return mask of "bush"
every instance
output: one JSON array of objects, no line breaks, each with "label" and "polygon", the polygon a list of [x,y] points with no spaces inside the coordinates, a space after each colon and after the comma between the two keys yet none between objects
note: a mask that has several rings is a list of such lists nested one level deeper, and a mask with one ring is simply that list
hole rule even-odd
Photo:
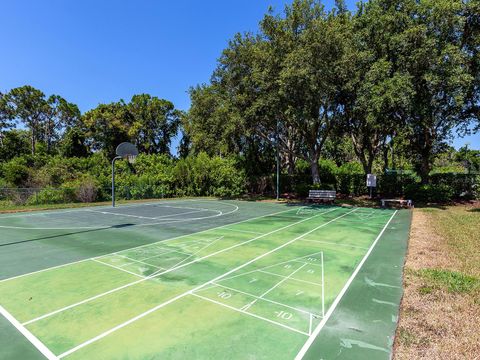
[{"label": "bush", "polygon": [[82,181],[76,191],[76,196],[77,200],[81,202],[86,203],[94,202],[96,199],[98,190],[96,185],[93,180],[89,179],[85,179],[87,180]]},{"label": "bush", "polygon": [[409,199],[423,203],[446,203],[451,202],[454,196],[454,192],[452,188],[446,185],[442,184],[438,185],[430,184],[426,185],[418,184],[411,184],[406,187],[405,192],[405,197]]},{"label": "bush", "polygon": [[27,205],[42,204],[56,204],[73,202],[76,200],[75,189],[69,188],[50,188],[46,189],[43,189],[33,195],[30,196],[27,202]]}]

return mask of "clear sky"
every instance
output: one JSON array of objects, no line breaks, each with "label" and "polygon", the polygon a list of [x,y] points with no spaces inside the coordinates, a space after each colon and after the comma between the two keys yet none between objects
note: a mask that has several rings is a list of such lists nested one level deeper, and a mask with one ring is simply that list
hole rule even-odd
[{"label": "clear sky", "polygon": [[[259,22],[270,5],[277,11],[282,10],[286,2],[281,0],[178,0],[174,1],[160,0],[80,0],[76,1],[54,0],[14,0],[0,0],[0,28],[2,41],[0,51],[0,91],[7,91],[11,88],[28,84],[38,88],[47,94],[58,94],[77,104],[83,112],[95,107],[100,103],[106,103],[122,99],[129,100],[133,94],[147,93],[172,101],[176,107],[185,110],[189,108],[188,88],[197,84],[208,82],[221,52],[236,32],[255,31]],[[454,140],[456,148],[468,141],[473,148],[480,148],[480,134],[474,137]],[[326,0],[325,4],[330,8],[335,0]],[[353,10],[355,1],[348,0],[347,4]]]}]

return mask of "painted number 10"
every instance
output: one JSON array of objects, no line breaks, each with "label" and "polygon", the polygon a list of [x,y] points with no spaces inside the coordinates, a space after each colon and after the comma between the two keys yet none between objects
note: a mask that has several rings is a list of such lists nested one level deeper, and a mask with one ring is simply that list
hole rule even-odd
[{"label": "painted number 10", "polygon": [[276,311],[275,313],[277,317],[287,320],[291,319],[292,318],[292,314],[288,312],[282,311]]}]

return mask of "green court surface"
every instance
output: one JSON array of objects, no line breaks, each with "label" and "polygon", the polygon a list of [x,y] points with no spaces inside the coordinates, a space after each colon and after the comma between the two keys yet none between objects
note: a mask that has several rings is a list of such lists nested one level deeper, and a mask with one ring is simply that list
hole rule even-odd
[{"label": "green court surface", "polygon": [[315,205],[311,206],[197,199],[106,207],[0,215],[0,333],[0,358],[101,359],[390,359],[402,288],[402,272],[410,222],[410,212],[389,210]]}]

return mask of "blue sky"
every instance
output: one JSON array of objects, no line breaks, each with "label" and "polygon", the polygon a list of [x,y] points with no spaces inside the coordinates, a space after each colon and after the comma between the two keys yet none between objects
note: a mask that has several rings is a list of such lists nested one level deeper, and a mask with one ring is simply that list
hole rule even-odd
[{"label": "blue sky", "polygon": [[[129,100],[133,94],[147,93],[170,100],[179,108],[185,110],[189,107],[188,88],[197,84],[208,82],[221,52],[236,32],[255,31],[259,22],[270,5],[279,11],[283,9],[285,1],[277,0],[215,0],[195,1],[178,0],[174,1],[148,0],[95,0],[68,1],[60,0],[28,1],[22,0],[10,1],[5,0],[1,3],[0,22],[2,41],[0,63],[0,91],[7,91],[14,87],[29,84],[42,90],[48,95],[58,94],[79,105],[84,112],[98,105],[122,99]],[[475,148],[480,148],[480,133],[474,137],[454,140],[456,148],[468,142]],[[350,0],[346,2],[353,10],[355,1]],[[335,1],[329,0],[324,2],[329,8]]]}]

